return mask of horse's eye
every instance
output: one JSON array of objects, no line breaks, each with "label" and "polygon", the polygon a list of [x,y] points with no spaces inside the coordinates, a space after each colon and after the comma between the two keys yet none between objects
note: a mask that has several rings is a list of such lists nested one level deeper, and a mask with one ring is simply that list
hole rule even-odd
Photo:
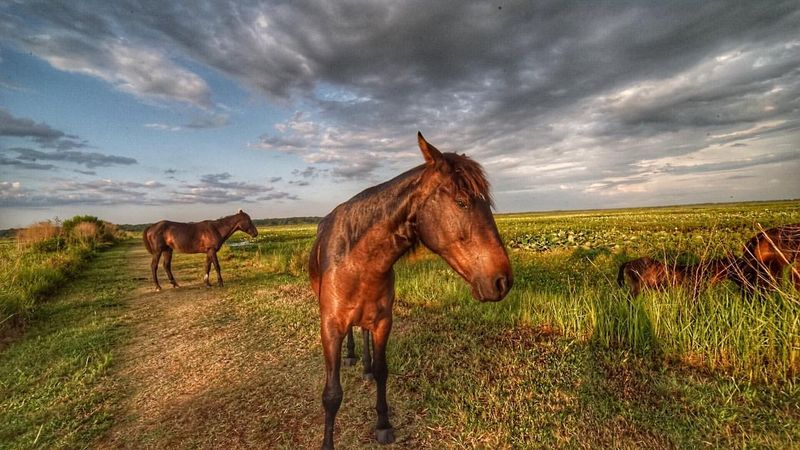
[{"label": "horse's eye", "polygon": [[468,209],[470,204],[463,199],[461,198],[456,198],[455,203],[456,201],[457,206],[462,209]]}]

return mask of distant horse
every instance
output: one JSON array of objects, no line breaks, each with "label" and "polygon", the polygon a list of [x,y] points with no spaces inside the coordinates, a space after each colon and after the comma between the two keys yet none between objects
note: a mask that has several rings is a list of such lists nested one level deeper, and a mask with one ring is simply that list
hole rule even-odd
[{"label": "distant horse", "polygon": [[217,253],[226,240],[237,231],[244,231],[253,237],[257,236],[258,231],[247,214],[240,210],[237,214],[214,220],[209,220],[193,223],[185,223],[166,221],[161,221],[147,227],[143,233],[144,244],[148,252],[152,255],[151,266],[153,280],[157,291],[161,290],[157,275],[158,263],[163,252],[164,258],[163,266],[173,287],[178,287],[171,270],[171,262],[173,250],[182,253],[206,253],[205,274],[204,279],[206,286],[210,286],[209,277],[211,262],[215,267],[219,286],[223,285],[220,267],[217,257]]},{"label": "distant horse", "polygon": [[735,258],[727,257],[717,260],[688,265],[674,265],[666,264],[648,257],[642,257],[637,259],[621,264],[618,273],[617,282],[620,287],[624,287],[626,282],[630,289],[630,295],[633,299],[645,290],[664,290],[682,285],[691,289],[692,296],[697,297],[706,285],[713,285],[721,282],[731,277],[736,268],[737,262]]},{"label": "distant horse", "polygon": [[377,410],[376,440],[383,445],[394,441],[394,433],[389,420],[386,387],[388,372],[385,351],[392,324],[392,306],[395,298],[393,264],[419,242],[442,257],[471,287],[473,297],[481,301],[498,301],[504,298],[512,286],[512,273],[509,260],[490,210],[491,202],[488,183],[480,165],[464,155],[442,153],[418,134],[418,141],[425,163],[386,182],[368,189],[337,207],[320,222],[310,257],[309,271],[312,287],[319,301],[326,380],[322,398],[325,411],[325,430],[323,448],[332,450],[334,422],[343,397],[339,374],[343,339],[355,324],[371,334],[373,355],[371,370],[377,385]]},{"label": "distant horse", "polygon": [[763,289],[772,290],[779,285],[785,268],[790,266],[791,278],[796,289],[800,291],[800,224],[794,224],[769,229],[761,232],[754,236],[746,243],[740,267],[743,280],[743,291],[750,293]]}]

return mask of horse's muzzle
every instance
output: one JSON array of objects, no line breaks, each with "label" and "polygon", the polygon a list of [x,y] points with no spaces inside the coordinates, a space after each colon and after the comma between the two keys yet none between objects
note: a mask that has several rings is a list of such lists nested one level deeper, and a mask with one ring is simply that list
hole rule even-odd
[{"label": "horse's muzzle", "polygon": [[509,273],[500,273],[491,277],[487,277],[476,280],[472,285],[472,291],[473,297],[482,302],[496,302],[502,300],[509,292],[513,284],[513,276]]}]

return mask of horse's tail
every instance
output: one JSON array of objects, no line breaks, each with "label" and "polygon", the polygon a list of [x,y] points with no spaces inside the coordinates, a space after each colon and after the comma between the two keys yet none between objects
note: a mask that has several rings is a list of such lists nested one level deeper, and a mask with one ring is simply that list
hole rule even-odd
[{"label": "horse's tail", "polygon": [[153,251],[151,243],[149,239],[148,232],[151,227],[149,225],[143,232],[143,239],[144,245],[147,251],[152,255]]},{"label": "horse's tail", "polygon": [[617,279],[617,283],[619,287],[624,287],[625,283],[625,270],[630,262],[626,262],[622,264],[621,264],[619,268]]}]

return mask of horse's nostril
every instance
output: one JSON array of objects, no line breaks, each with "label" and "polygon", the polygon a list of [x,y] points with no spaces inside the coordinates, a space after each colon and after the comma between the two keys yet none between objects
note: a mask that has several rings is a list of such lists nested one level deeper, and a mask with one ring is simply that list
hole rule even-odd
[{"label": "horse's nostril", "polygon": [[508,283],[507,279],[505,275],[499,275],[495,280],[494,284],[498,292],[502,294],[506,292],[507,287]]}]

